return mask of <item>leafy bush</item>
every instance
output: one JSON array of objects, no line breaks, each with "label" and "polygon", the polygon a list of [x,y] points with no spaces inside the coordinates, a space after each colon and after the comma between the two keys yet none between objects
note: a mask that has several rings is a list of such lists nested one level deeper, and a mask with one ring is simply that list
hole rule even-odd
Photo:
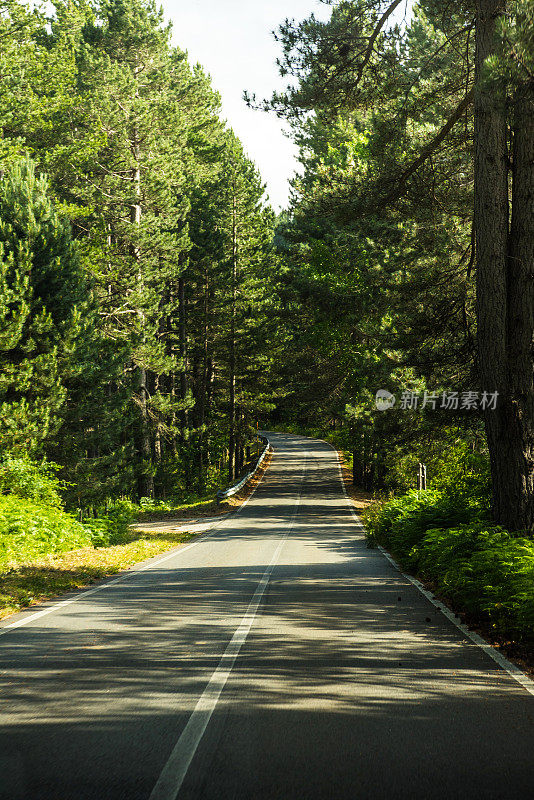
[{"label": "leafy bush", "polygon": [[109,546],[123,541],[128,531],[128,525],[136,516],[137,507],[128,501],[117,502],[109,509],[107,515],[96,519],[85,520],[82,524],[71,515],[56,506],[46,505],[12,495],[0,496],[0,571],[25,561],[36,559],[48,554],[61,553],[80,548]]},{"label": "leafy bush", "polygon": [[0,570],[4,570],[15,563],[40,557],[46,554],[63,552],[93,545],[93,533],[70,515],[56,507],[46,506],[14,496],[0,497]]},{"label": "leafy bush", "polygon": [[59,493],[63,489],[63,484],[55,474],[57,466],[46,461],[39,464],[24,458],[16,458],[8,456],[0,462],[0,494],[7,495],[13,495],[57,508],[63,508],[63,503]]},{"label": "leafy bush", "polygon": [[474,449],[474,443],[464,440],[448,441],[439,437],[411,444],[409,453],[399,446],[391,450],[385,460],[386,472],[386,487],[396,492],[404,493],[415,487],[416,478],[419,462],[425,463],[427,467],[429,488],[441,490],[451,496],[468,499],[471,503],[488,507],[491,490],[489,459],[487,454]]},{"label": "leafy bush", "polygon": [[419,546],[414,548],[413,557],[422,576],[431,580],[437,585],[439,591],[468,612],[485,615],[499,632],[534,638],[534,543],[527,539],[514,537],[502,528],[478,524],[462,526],[454,529],[429,531]]},{"label": "leafy bush", "polygon": [[485,508],[459,491],[456,497],[444,491],[429,490],[419,493],[413,491],[401,497],[375,504],[363,514],[370,543],[378,542],[391,551],[403,566],[432,582],[440,595],[450,599],[456,607],[489,621],[498,632],[525,639],[534,639],[534,542],[527,539],[514,537],[509,532],[487,522]]},{"label": "leafy bush", "polygon": [[452,499],[461,502],[488,514],[490,510],[491,486],[490,464],[488,455],[474,451],[470,448],[467,442],[461,442],[456,444],[454,448],[449,449],[445,455],[436,466],[435,472],[432,480],[432,486],[439,489]]},{"label": "leafy bush", "polygon": [[96,518],[84,520],[84,526],[90,530],[94,546],[98,547],[107,546],[119,543],[123,541],[128,532],[128,527],[130,523],[134,521],[139,512],[139,508],[135,504],[128,500],[117,501],[107,510],[106,514]]},{"label": "leafy bush", "polygon": [[435,528],[446,528],[477,521],[485,516],[484,510],[460,497],[454,498],[442,491],[430,490],[419,492],[414,490],[398,498],[372,505],[364,515],[367,528],[368,539],[371,544],[377,542],[391,549],[404,566],[411,567],[415,566],[412,549],[420,543],[428,530]]},{"label": "leafy bush", "polygon": [[141,497],[139,501],[139,505],[143,513],[144,512],[148,512],[150,513],[160,511],[165,511],[163,512],[171,511],[173,506],[167,502],[162,500],[157,500],[153,498],[147,497]]}]

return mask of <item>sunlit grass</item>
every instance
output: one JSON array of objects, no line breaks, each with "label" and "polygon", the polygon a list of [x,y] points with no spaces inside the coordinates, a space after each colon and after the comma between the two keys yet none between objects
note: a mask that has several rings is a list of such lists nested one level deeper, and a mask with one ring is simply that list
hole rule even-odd
[{"label": "sunlit grass", "polygon": [[[0,620],[33,604],[88,586],[96,581],[115,574],[188,541],[199,534],[182,529],[189,521],[222,515],[239,506],[259,482],[270,461],[269,456],[255,478],[241,493],[218,504],[214,499],[199,499],[164,509],[148,509],[140,514],[119,543],[105,547],[87,547],[60,553],[53,553],[31,560],[11,561],[9,570],[0,573]],[[148,527],[150,522],[170,522],[159,528]],[[181,527],[178,531],[172,524],[173,520]]]},{"label": "sunlit grass", "polygon": [[90,547],[59,554],[51,554],[34,561],[17,564],[7,572],[0,575],[0,620],[34,603],[87,586],[98,580],[117,573],[149,558],[171,549],[196,536],[188,531],[162,531],[140,532],[132,531],[124,536],[124,541],[109,547],[95,548]]}]

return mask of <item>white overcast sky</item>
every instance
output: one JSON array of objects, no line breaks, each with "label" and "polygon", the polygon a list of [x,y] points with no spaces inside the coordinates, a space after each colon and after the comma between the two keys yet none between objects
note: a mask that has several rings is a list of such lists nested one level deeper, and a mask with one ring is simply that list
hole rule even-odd
[{"label": "white overcast sky", "polygon": [[[274,40],[271,33],[287,17],[301,20],[313,13],[326,20],[332,9],[315,0],[163,0],[163,7],[167,18],[172,21],[174,43],[188,52],[191,63],[200,62],[212,78],[213,85],[222,95],[223,115],[243,143],[249,156],[257,165],[266,185],[271,204],[277,209],[286,207],[289,193],[288,183],[296,168],[294,144],[283,134],[283,123],[275,115],[248,109],[242,98],[245,88],[261,98],[270,96],[273,90],[284,85],[278,74],[276,60],[281,48]],[[401,7],[404,16],[404,2]]]}]

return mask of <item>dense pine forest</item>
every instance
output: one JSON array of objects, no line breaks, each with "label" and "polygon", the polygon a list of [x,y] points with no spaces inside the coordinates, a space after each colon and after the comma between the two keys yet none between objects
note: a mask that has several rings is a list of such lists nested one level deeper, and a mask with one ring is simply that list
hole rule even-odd
[{"label": "dense pine forest", "polygon": [[[491,498],[493,519],[510,530],[534,532],[534,286],[532,275],[534,260],[534,7],[530,1],[416,2],[411,20],[399,23],[395,15],[405,2],[334,2],[328,23],[311,17],[299,25],[288,20],[279,30],[281,74],[290,78],[286,92],[278,92],[262,106],[289,120],[301,154],[302,174],[294,182],[293,205],[278,225],[276,241],[288,270],[282,281],[283,306],[290,309],[292,357],[285,361],[285,375],[293,391],[277,405],[283,419],[339,429],[333,438],[353,454],[355,481],[369,489],[407,490],[415,486],[418,463],[425,464],[433,486],[464,485],[465,492]],[[373,399],[378,390],[386,390],[397,399],[393,410],[378,412]]]},{"label": "dense pine forest", "polygon": [[[67,508],[72,516],[105,518],[122,503],[156,505],[210,496],[244,474],[257,427],[299,431],[330,438],[349,458],[356,484],[372,493],[410,492],[416,485],[419,464],[425,464],[429,488],[443,492],[465,511],[445,522],[466,524],[487,519],[513,533],[534,533],[534,221],[534,12],[531,0],[420,0],[402,20],[403,1],[349,0],[332,1],[330,20],[285,21],[275,34],[287,89],[267,98],[244,94],[255,113],[277,114],[287,121],[301,156],[289,207],[276,217],[256,168],[221,114],[219,99],[204,71],[171,42],[171,28],[151,0],[59,1],[46,10],[7,0],[1,13],[0,156],[0,485],[12,515],[14,496]],[[374,399],[380,389],[394,399],[384,412]]]},{"label": "dense pine forest", "polygon": [[262,181],[236,137],[220,117],[219,100],[202,68],[188,64],[185,53],[170,44],[170,28],[152,2],[57,3],[52,19],[17,2],[6,6],[2,15],[1,182],[1,448],[6,456],[59,465],[69,507],[98,510],[118,498],[164,498],[192,492],[202,495],[220,482],[232,481],[243,465],[245,443],[271,392],[268,366],[276,350],[276,255],[272,244],[274,215],[265,202]]}]

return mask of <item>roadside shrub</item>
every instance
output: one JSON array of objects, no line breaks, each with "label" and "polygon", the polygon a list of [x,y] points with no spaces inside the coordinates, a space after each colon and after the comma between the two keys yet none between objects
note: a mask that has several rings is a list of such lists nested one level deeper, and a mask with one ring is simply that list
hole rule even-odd
[{"label": "roadside shrub", "polygon": [[432,486],[439,489],[452,499],[460,502],[489,515],[491,498],[491,480],[489,460],[488,455],[474,451],[468,447],[468,443],[462,442],[449,450],[446,455],[437,466],[432,481]]},{"label": "roadside shrub", "polygon": [[489,622],[498,634],[506,634],[522,639],[534,641],[534,542],[528,539],[515,537],[505,530],[488,522],[484,505],[473,501],[461,491],[455,496],[444,491],[429,490],[419,493],[415,491],[391,500],[376,503],[363,514],[370,543],[380,543],[393,553],[403,567],[432,582],[440,595],[451,600],[454,606]]},{"label": "roadside shrub", "polygon": [[427,467],[429,488],[439,490],[451,496],[458,497],[475,505],[489,507],[491,488],[489,461],[487,453],[478,451],[472,442],[462,440],[450,441],[431,438],[427,441],[420,441],[410,447],[410,451],[405,453],[402,447],[393,448],[386,458],[386,487],[402,494],[415,487],[418,463],[423,462]]},{"label": "roadside shrub", "polygon": [[169,502],[148,497],[141,497],[139,501],[139,505],[143,513],[149,513],[162,511],[163,512],[167,512],[172,510],[172,506]]},{"label": "roadside shrub", "polygon": [[112,519],[121,530],[125,530],[129,524],[135,520],[139,512],[138,506],[130,500],[120,500],[115,502],[107,509],[106,517]]},{"label": "roadside shrub", "polygon": [[380,543],[390,549],[405,567],[415,567],[413,548],[420,543],[427,531],[436,528],[446,528],[477,521],[484,516],[484,511],[459,497],[454,498],[442,491],[430,490],[419,492],[412,490],[403,496],[373,505],[363,515],[367,530],[367,537],[370,544]]},{"label": "roadside shrub", "polygon": [[63,508],[63,503],[59,493],[63,489],[63,484],[55,474],[57,466],[49,462],[36,463],[24,458],[17,458],[9,456],[0,461],[0,495],[12,495],[22,498],[58,508]]},{"label": "roadside shrub", "polygon": [[509,633],[524,638],[534,638],[534,543],[528,539],[514,537],[501,527],[476,524],[445,530],[429,530],[420,545],[414,549],[412,556],[420,574],[435,583],[440,593],[449,598],[458,606],[473,614],[481,614],[487,617],[499,633]]},{"label": "roadside shrub", "polygon": [[86,547],[104,547],[123,542],[127,536],[129,524],[134,520],[139,508],[129,501],[119,501],[109,509],[107,515],[99,518],[86,520],[82,524],[75,517],[56,506],[47,505],[13,495],[0,496],[0,572],[18,563],[36,559],[49,554],[62,553]]},{"label": "roadside shrub", "polygon": [[129,524],[134,521],[139,512],[139,507],[127,499],[122,501],[117,501],[107,510],[106,514],[96,518],[85,519],[83,525],[91,531],[92,540],[95,547],[103,547],[108,546],[122,542],[127,537]]},{"label": "roadside shrub", "polygon": [[4,571],[10,565],[37,558],[50,553],[58,553],[93,545],[93,533],[70,515],[56,507],[46,506],[14,496],[0,497],[0,570]]}]

